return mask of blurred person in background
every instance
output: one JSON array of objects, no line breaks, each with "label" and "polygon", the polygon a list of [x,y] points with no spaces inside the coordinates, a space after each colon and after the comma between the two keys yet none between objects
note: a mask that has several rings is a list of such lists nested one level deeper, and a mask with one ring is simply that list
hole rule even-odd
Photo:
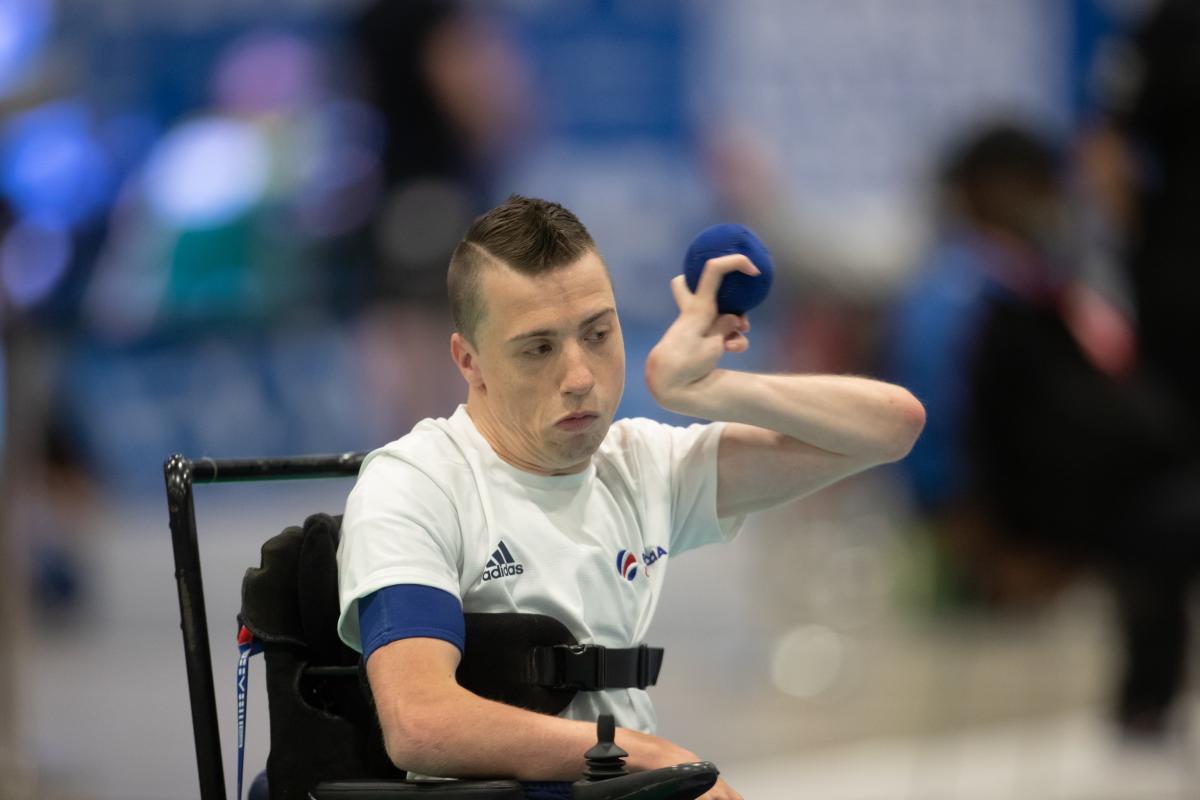
[{"label": "blurred person in background", "polygon": [[1103,118],[1083,139],[1085,177],[1096,191],[1107,219],[1123,249],[1136,315],[1141,353],[1145,367],[1160,376],[1178,396],[1194,419],[1200,422],[1200,372],[1196,368],[1195,347],[1200,338],[1200,244],[1195,229],[1200,200],[1200,32],[1200,5],[1190,0],[1161,0],[1127,41],[1110,44],[1097,64],[1095,82]]},{"label": "blurred person in background", "polygon": [[1091,566],[1110,579],[1117,601],[1125,662],[1115,703],[1115,716],[1125,732],[1162,734],[1183,681],[1187,631],[1186,592],[1200,562],[1200,465],[1195,428],[1177,403],[1139,364],[1131,326],[1110,301],[1080,281],[1062,156],[1048,140],[1018,126],[1004,123],[971,135],[950,155],[945,175],[950,204],[945,231],[930,260],[898,308],[891,361],[898,374],[930,408],[931,429],[915,451],[907,469],[920,506],[940,521],[952,549],[967,561],[969,575],[1000,599],[1045,597],[1073,568]]},{"label": "blurred person in background", "polygon": [[1041,206],[1028,209],[1030,220],[1045,212],[1057,214],[1058,190],[1052,177],[1057,169],[1054,154],[1028,132],[1007,124],[974,133],[956,151],[945,156],[939,187],[942,214],[935,243],[893,310],[885,356],[893,376],[920,396],[930,413],[924,435],[902,467],[918,510],[961,570],[967,585],[959,588],[982,602],[1023,602],[1039,600],[1062,583],[1064,565],[1016,543],[999,539],[979,493],[967,431],[972,401],[971,373],[977,342],[987,315],[990,285],[1019,280],[1041,283],[1051,280],[1031,259],[1041,256],[1028,220],[1019,220],[1016,195],[1042,195]]},{"label": "blurred person in background", "polygon": [[356,79],[365,100],[375,108],[382,122],[382,194],[367,236],[361,343],[371,407],[381,429],[392,430],[438,412],[452,402],[457,377],[443,356],[442,345],[448,333],[443,270],[463,231],[492,201],[491,176],[518,144],[529,120],[531,97],[526,63],[497,21],[456,0],[378,1],[369,4],[351,24],[349,43],[357,67]]},{"label": "blurred person in background", "polygon": [[323,275],[322,246],[366,222],[378,190],[378,158],[369,152],[369,124],[337,96],[322,52],[311,40],[283,29],[259,28],[234,37],[216,54],[207,89],[208,103],[173,122],[153,144],[140,166],[127,177],[113,205],[110,233],[96,260],[96,274],[84,298],[84,315],[99,339],[125,344],[163,335],[205,336],[217,327],[252,330],[309,314],[322,314],[338,303],[347,283],[345,269]]},{"label": "blurred person in background", "polygon": [[[361,241],[378,203],[381,187],[380,124],[370,107],[348,95],[325,42],[287,22],[224,31],[208,43],[186,43],[192,57],[211,61],[211,69],[179,72],[194,96],[149,139],[142,157],[124,173],[108,216],[109,227],[82,295],[83,335],[63,349],[65,401],[105,479],[132,485],[147,460],[177,448],[260,454],[331,449],[358,438],[369,440],[370,417],[357,397],[373,393],[345,390],[367,382],[352,328],[363,302]],[[111,402],[99,409],[87,399],[103,393]],[[319,389],[296,393],[294,385],[309,380]]]}]

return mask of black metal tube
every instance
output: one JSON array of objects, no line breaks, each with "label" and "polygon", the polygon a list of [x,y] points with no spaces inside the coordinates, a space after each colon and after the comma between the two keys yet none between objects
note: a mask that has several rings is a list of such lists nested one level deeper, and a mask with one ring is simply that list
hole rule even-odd
[{"label": "black metal tube", "polygon": [[197,539],[192,487],[192,464],[178,453],[165,462],[164,469],[178,593],[199,780],[202,800],[222,800],[226,798],[212,665]]},{"label": "black metal tube", "polygon": [[193,496],[193,484],[264,480],[343,477],[356,475],[366,454],[361,452],[328,455],[250,459],[202,459],[191,461],[176,453],[163,464],[180,608],[190,702],[202,800],[222,800],[226,798],[210,644],[208,634]]},{"label": "black metal tube", "polygon": [[190,462],[192,481],[196,483],[217,483],[243,481],[293,479],[307,479],[352,476],[357,473],[366,454],[349,452],[335,455],[324,455],[243,459],[196,459]]}]

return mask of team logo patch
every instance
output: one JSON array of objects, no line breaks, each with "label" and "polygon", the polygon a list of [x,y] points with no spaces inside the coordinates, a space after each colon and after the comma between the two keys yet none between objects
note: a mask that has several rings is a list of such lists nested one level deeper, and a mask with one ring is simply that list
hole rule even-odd
[{"label": "team logo patch", "polygon": [[652,565],[661,558],[668,556],[668,552],[663,546],[656,546],[645,550],[642,555],[642,560],[645,566],[645,571],[648,576]]},{"label": "team logo patch", "polygon": [[637,574],[637,567],[638,559],[633,553],[622,548],[618,553],[616,562],[618,573],[624,578],[629,581],[633,581]]},{"label": "team logo patch", "polygon": [[523,565],[517,562],[503,541],[501,540],[486,565],[482,578],[484,582],[514,575],[519,575],[523,573]]}]

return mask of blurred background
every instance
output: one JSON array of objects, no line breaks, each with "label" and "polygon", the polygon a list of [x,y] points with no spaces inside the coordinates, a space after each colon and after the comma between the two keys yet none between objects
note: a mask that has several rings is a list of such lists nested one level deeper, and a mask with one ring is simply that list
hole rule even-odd
[{"label": "blurred background", "polygon": [[[621,413],[666,419],[640,381],[644,356],[674,316],[668,285],[693,234],[718,220],[747,223],[769,244],[779,272],[773,296],[753,314],[753,347],[730,367],[878,375],[911,388],[927,405],[929,426],[910,458],[751,519],[734,546],[702,550],[675,564],[652,640],[669,650],[657,698],[662,734],[715,761],[746,798],[1186,798],[1200,796],[1189,597],[1200,556],[1200,379],[1193,362],[1200,335],[1200,6],[1190,0],[558,0],[261,0],[257,4],[190,0],[0,0],[0,441],[0,797],[119,800],[199,796],[160,464],[169,455],[228,457],[367,450],[401,435],[423,416],[447,416],[466,395],[449,358],[443,269],[470,220],[514,191],[561,201],[589,226],[611,270],[625,330],[630,374]],[[298,486],[199,487],[196,500],[230,795],[233,791],[235,624],[241,577],[267,537],[315,510],[340,511],[349,481]],[[268,749],[262,676],[252,666],[247,771],[261,770]]]}]

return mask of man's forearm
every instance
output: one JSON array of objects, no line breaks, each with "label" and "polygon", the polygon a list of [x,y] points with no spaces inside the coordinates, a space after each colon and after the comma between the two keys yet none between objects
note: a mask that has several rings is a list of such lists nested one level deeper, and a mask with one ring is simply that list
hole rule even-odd
[{"label": "man's forearm", "polygon": [[837,454],[886,460],[902,458],[911,448],[924,424],[924,408],[907,390],[894,385],[861,377],[829,375],[771,375],[716,369],[703,379],[681,389],[655,391],[652,375],[648,371],[648,382],[657,401],[667,409],[706,419],[743,423],[771,430]]},{"label": "man's forearm", "polygon": [[[424,774],[451,777],[513,777],[523,780],[574,780],[580,777],[584,764],[583,753],[596,743],[596,724],[546,715],[487,700],[455,685],[419,701],[407,700],[405,707],[379,708],[389,755],[400,768]],[[616,742],[630,754],[627,765],[631,770],[643,770],[696,759],[691,753],[657,737],[619,727]]]}]

